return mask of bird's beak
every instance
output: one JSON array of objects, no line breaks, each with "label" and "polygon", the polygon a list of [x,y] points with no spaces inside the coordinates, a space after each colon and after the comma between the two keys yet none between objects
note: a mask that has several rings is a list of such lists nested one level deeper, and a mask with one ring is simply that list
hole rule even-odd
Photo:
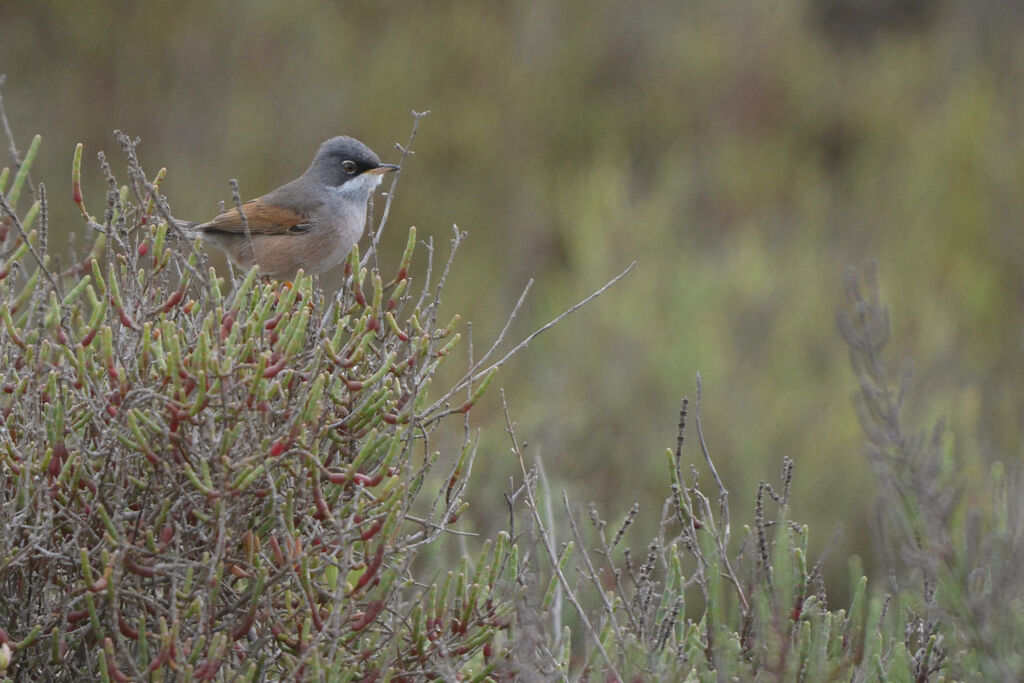
[{"label": "bird's beak", "polygon": [[372,169],[365,171],[366,174],[377,175],[381,175],[390,172],[397,171],[399,170],[399,166],[392,164],[381,164],[376,167]]}]

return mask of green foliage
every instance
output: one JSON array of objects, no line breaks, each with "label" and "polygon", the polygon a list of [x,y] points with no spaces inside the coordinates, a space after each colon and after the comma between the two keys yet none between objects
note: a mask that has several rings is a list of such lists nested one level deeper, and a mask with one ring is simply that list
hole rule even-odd
[{"label": "green foliage", "polygon": [[[908,653],[906,620],[886,618],[889,598],[869,597],[858,559],[850,560],[854,596],[848,610],[829,607],[819,564],[808,564],[808,528],[791,520],[788,510],[794,463],[786,458],[778,492],[763,481],[758,491],[754,523],[744,526],[738,552],[730,545],[729,492],[716,483],[713,496],[698,483],[695,467],[683,475],[683,446],[688,406],[685,401],[680,417],[679,446],[667,454],[672,489],[663,506],[659,533],[650,541],[642,558],[634,558],[629,547],[623,547],[637,513],[635,507],[612,536],[593,505],[590,510],[595,548],[578,551],[579,561],[566,564],[567,551],[556,551],[539,509],[536,469],[527,473],[521,493],[535,532],[549,557],[553,580],[579,614],[587,638],[580,677],[583,681],[599,672],[611,680],[723,680],[863,681],[910,680],[925,655]],[[705,464],[715,469],[702,438],[698,404],[697,431]],[[583,548],[583,536],[573,521],[573,540]],[[514,452],[523,457],[510,421]],[[776,505],[777,513],[769,518],[766,507]],[[934,669],[924,680],[939,680]],[[573,515],[566,498],[566,513]],[[557,661],[549,669],[560,670]]]},{"label": "green foliage", "polygon": [[959,675],[981,674],[986,680],[1019,680],[1024,672],[1024,660],[1018,646],[1024,636],[1024,623],[1019,619],[1024,602],[1024,576],[1016,569],[1024,552],[1024,499],[1018,467],[1011,476],[1001,462],[994,463],[984,478],[989,495],[963,497],[964,462],[953,455],[946,444],[944,419],[927,431],[915,430],[904,416],[912,383],[909,362],[894,381],[883,353],[891,335],[889,308],[882,300],[877,274],[872,266],[861,279],[851,272],[847,277],[848,306],[839,320],[861,388],[857,397],[858,414],[866,436],[867,453],[881,488],[877,516],[880,545],[902,592],[914,636],[908,647],[916,647],[915,675],[920,679],[938,668],[948,655]]}]

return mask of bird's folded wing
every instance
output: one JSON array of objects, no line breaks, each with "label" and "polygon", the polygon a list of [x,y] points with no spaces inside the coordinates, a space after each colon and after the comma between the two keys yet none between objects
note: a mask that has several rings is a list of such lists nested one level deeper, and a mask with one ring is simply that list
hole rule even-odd
[{"label": "bird's folded wing", "polygon": [[[240,233],[246,233],[246,224],[251,234],[281,234],[289,232],[302,232],[309,228],[309,217],[302,212],[266,203],[261,199],[255,199],[241,204],[241,212],[236,208],[221,214],[209,221],[196,226],[198,230]],[[245,217],[245,221],[242,220],[242,213]]]}]

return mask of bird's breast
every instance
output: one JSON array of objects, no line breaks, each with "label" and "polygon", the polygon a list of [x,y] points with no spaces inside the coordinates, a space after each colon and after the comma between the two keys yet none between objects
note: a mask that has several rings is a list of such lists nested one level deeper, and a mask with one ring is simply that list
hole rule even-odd
[{"label": "bird's breast", "polygon": [[355,200],[347,196],[331,193],[315,213],[315,221],[322,229],[317,232],[328,235],[336,249],[342,252],[340,258],[344,258],[362,235],[365,227],[367,211],[367,199]]}]

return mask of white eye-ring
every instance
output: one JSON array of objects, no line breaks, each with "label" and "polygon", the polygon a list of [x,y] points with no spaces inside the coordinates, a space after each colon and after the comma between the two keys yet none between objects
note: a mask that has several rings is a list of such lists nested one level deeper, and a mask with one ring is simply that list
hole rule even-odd
[{"label": "white eye-ring", "polygon": [[347,160],[342,163],[342,168],[346,173],[351,175],[355,173],[357,169],[357,164],[351,160]]}]

